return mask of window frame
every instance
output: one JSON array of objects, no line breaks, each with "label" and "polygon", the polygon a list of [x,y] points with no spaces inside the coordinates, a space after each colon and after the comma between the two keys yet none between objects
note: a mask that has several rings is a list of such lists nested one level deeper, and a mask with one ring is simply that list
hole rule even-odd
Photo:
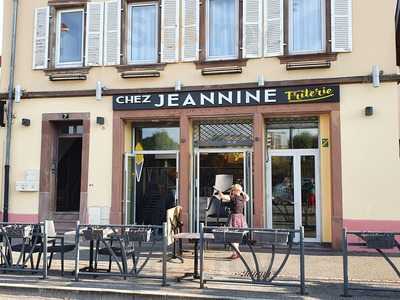
[{"label": "window frame", "polygon": [[321,4],[321,23],[322,33],[321,37],[322,45],[321,50],[297,51],[293,51],[293,24],[292,20],[293,14],[293,0],[288,0],[288,9],[286,10],[288,27],[287,34],[287,53],[290,55],[299,55],[316,54],[327,53],[327,43],[328,45],[327,37],[327,33],[328,29],[327,24],[327,4],[328,4],[326,0],[319,0]]},{"label": "window frame", "polygon": [[205,49],[205,53],[204,58],[205,61],[216,61],[235,60],[240,59],[242,54],[241,47],[240,39],[241,35],[241,29],[243,10],[241,4],[242,0],[235,0],[235,15],[236,15],[235,22],[235,30],[236,28],[235,37],[236,37],[235,42],[235,55],[229,56],[209,56],[210,51],[209,32],[209,18],[210,4],[210,0],[205,0],[206,2],[204,13],[204,22],[203,26],[205,34],[204,39],[204,47],[200,47]]},{"label": "window frame", "polygon": [[[126,33],[127,35],[125,40],[127,41],[126,50],[126,61],[128,65],[150,65],[159,63],[160,41],[160,34],[161,30],[160,25],[160,5],[159,1],[139,1],[137,2],[129,2],[127,5],[127,27]],[[132,12],[131,8],[135,6],[155,6],[156,10],[156,31],[155,38],[156,36],[155,45],[155,60],[139,61],[135,61],[131,59],[132,53],[131,45],[132,27],[131,20],[132,22]]]},{"label": "window frame", "polygon": [[[86,19],[85,17],[86,13],[85,8],[79,7],[81,8],[75,8],[57,9],[56,13],[55,36],[55,60],[54,62],[55,68],[63,68],[84,67],[85,52],[84,54],[85,48],[85,38],[86,30],[85,26],[86,24]],[[60,47],[61,25],[61,13],[76,12],[78,11],[82,13],[82,32],[81,55],[81,60],[76,62],[60,63],[60,53],[61,51]]]}]

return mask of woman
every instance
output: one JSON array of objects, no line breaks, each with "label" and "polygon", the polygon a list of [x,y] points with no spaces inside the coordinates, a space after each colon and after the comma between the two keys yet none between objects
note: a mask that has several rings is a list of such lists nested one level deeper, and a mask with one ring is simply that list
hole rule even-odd
[{"label": "woman", "polygon": [[[229,220],[229,227],[242,228],[246,228],[247,226],[245,218],[244,213],[245,204],[249,199],[248,195],[243,191],[242,186],[238,184],[234,184],[231,189],[230,195],[225,195],[219,192],[220,199],[224,202],[231,202],[231,214]],[[235,250],[235,249],[239,252],[239,243],[234,243],[231,245],[235,248],[232,255],[229,257],[232,259],[236,259],[240,257]]]}]

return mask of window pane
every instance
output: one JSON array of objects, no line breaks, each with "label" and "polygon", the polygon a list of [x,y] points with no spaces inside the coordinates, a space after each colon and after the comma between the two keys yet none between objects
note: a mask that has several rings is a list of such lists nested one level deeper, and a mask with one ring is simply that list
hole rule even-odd
[{"label": "window pane", "polygon": [[290,129],[269,129],[268,132],[269,137],[270,135],[271,143],[271,148],[274,149],[290,149]]},{"label": "window pane", "polygon": [[62,63],[80,62],[82,59],[82,44],[83,26],[82,11],[76,11],[72,12],[65,12],[61,13],[60,28],[59,27],[60,33],[60,53],[59,62]]},{"label": "window pane", "polygon": [[236,0],[209,0],[209,51],[208,55],[211,57],[231,57],[236,55],[236,40],[237,34],[236,17]]},{"label": "window pane", "polygon": [[155,62],[157,58],[157,9],[156,5],[146,5],[142,6],[131,6],[131,61],[136,62]]},{"label": "window pane", "polygon": [[319,128],[288,128],[286,129],[267,129],[267,135],[271,141],[271,149],[279,150],[284,149],[317,149],[319,146]]},{"label": "window pane", "polygon": [[323,27],[322,20],[323,12],[321,0],[292,0],[291,27],[291,44],[290,46],[291,52],[317,52],[323,50]]},{"label": "window pane", "polygon": [[179,146],[179,128],[171,127],[165,127],[163,128],[136,128],[135,137],[136,138],[135,145],[137,145],[137,143],[141,143],[143,150],[178,150]]},{"label": "window pane", "polygon": [[318,138],[319,132],[318,128],[312,128],[310,129],[292,129],[292,139],[293,149],[314,149],[318,148]]}]

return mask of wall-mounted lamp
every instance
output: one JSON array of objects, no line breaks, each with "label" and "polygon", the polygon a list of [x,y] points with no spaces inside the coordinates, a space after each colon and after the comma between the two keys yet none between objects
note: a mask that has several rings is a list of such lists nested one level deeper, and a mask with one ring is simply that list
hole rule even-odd
[{"label": "wall-mounted lamp", "polygon": [[96,84],[96,100],[98,100],[98,101],[102,100],[102,95],[103,91],[107,88],[106,87],[102,85],[101,81],[97,81]]},{"label": "wall-mounted lamp", "polygon": [[105,118],[103,117],[96,117],[96,124],[100,125],[104,125],[105,123]]},{"label": "wall-mounted lamp", "polygon": [[372,116],[374,112],[374,110],[372,106],[368,106],[366,107],[365,108],[365,116]]},{"label": "wall-mounted lamp", "polygon": [[372,70],[372,79],[373,87],[377,88],[378,87],[380,86],[380,70],[378,65],[373,65]]},{"label": "wall-mounted lamp", "polygon": [[182,82],[180,80],[176,80],[175,83],[175,91],[181,91],[182,87]]},{"label": "wall-mounted lamp", "polygon": [[261,87],[265,85],[264,77],[263,74],[258,74],[257,77],[257,83],[259,87]]},{"label": "wall-mounted lamp", "polygon": [[23,126],[28,127],[30,126],[31,122],[31,120],[26,118],[23,118],[21,123],[22,123]]},{"label": "wall-mounted lamp", "polygon": [[15,98],[14,98],[16,103],[19,103],[21,100],[22,94],[23,96],[24,91],[21,86],[22,85],[16,85],[15,88],[14,92],[15,94]]}]

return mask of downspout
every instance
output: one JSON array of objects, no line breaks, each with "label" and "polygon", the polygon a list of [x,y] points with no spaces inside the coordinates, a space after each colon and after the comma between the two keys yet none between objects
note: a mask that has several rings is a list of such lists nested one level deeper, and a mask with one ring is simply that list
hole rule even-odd
[{"label": "downspout", "polygon": [[16,55],[17,21],[17,16],[19,0],[13,0],[13,8],[12,31],[12,42],[10,67],[9,78],[8,92],[7,115],[7,122],[6,145],[5,161],[4,170],[4,187],[3,218],[3,222],[8,222],[9,218],[9,199],[10,177],[10,166],[11,144],[11,136],[13,115],[14,93],[14,87],[15,65]]}]

